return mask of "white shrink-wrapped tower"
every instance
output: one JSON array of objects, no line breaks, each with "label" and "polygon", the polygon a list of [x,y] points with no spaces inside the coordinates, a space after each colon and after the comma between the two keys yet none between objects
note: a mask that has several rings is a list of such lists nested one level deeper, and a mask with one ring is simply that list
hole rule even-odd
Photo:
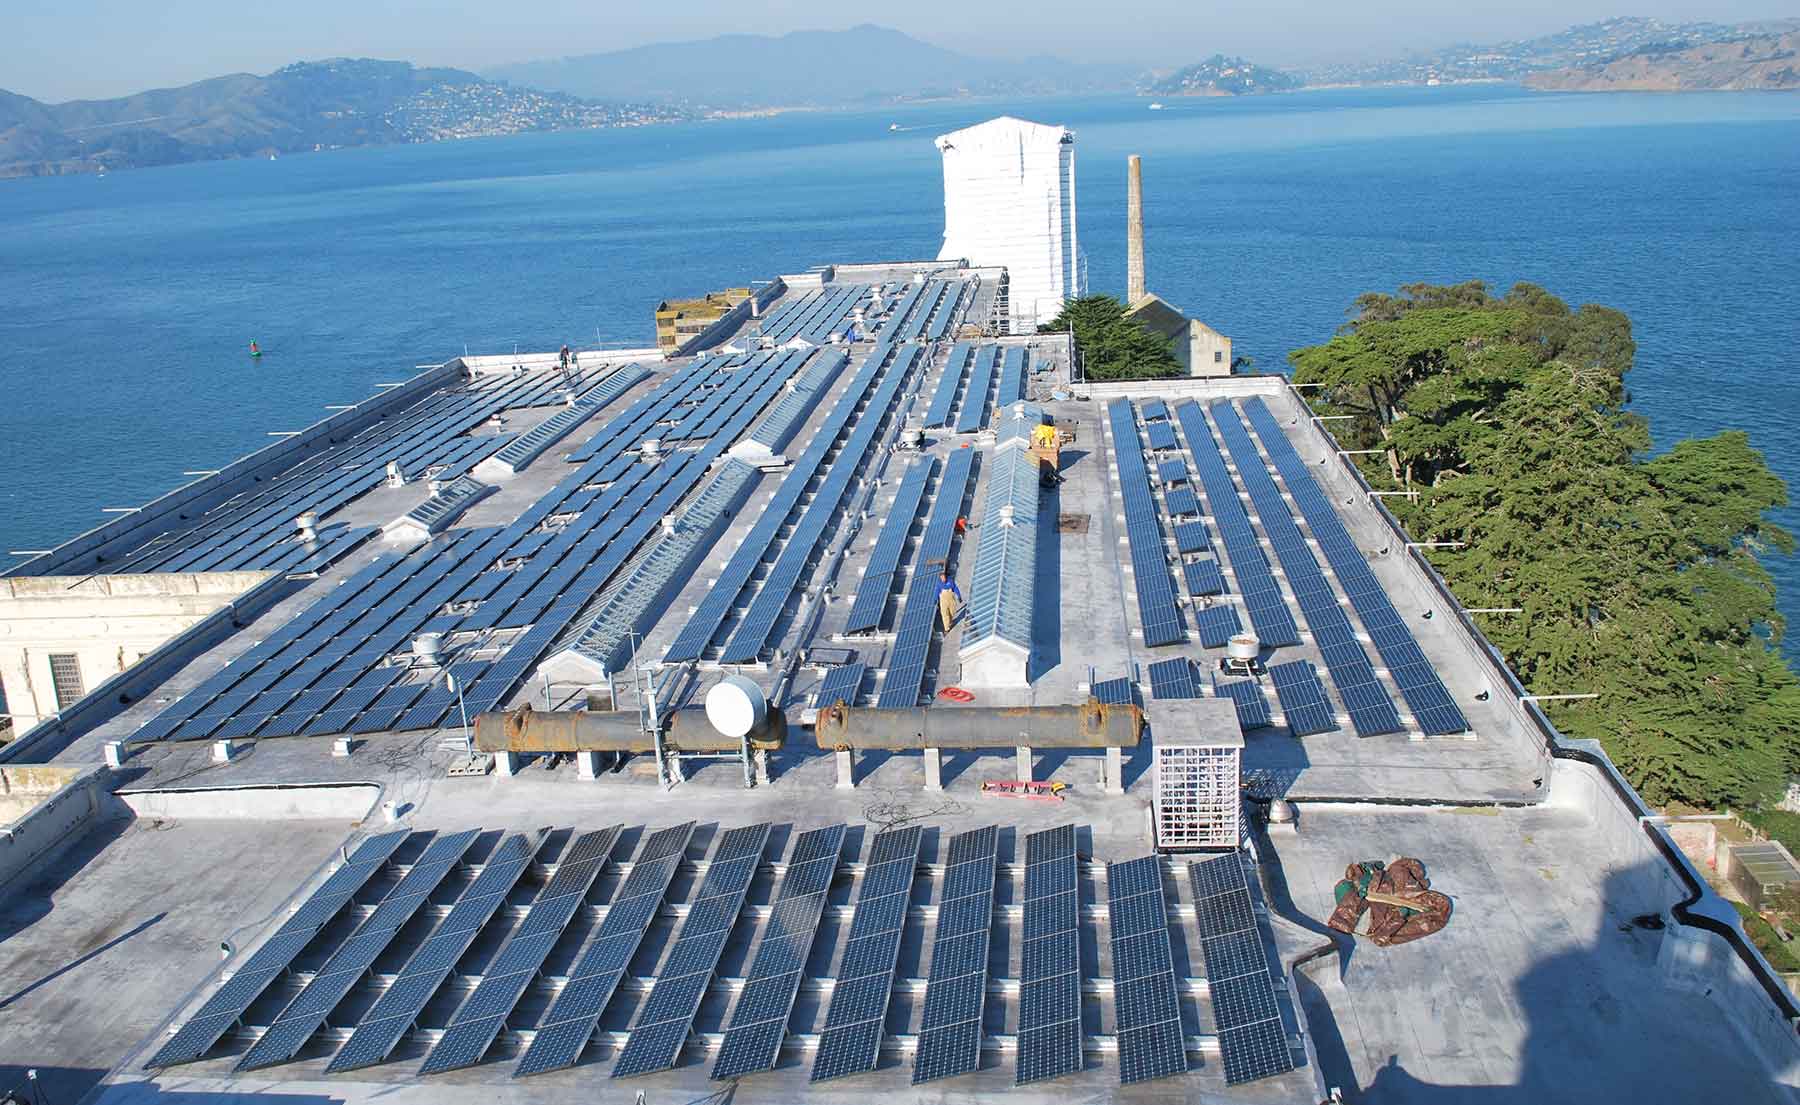
[{"label": "white shrink-wrapped tower", "polygon": [[1011,333],[1027,333],[1057,316],[1066,300],[1083,294],[1085,281],[1076,228],[1074,137],[1067,129],[1004,116],[936,138],[936,145],[942,151],[945,186],[945,234],[939,260],[964,259],[977,266],[1004,266],[1008,272],[1008,306]]}]

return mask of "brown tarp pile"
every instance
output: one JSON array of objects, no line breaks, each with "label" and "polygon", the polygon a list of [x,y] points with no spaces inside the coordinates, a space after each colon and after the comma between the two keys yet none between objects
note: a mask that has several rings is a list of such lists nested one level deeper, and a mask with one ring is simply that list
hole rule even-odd
[{"label": "brown tarp pile", "polygon": [[1452,903],[1446,895],[1432,890],[1421,861],[1404,856],[1391,862],[1369,861],[1348,865],[1345,877],[1335,888],[1337,905],[1328,922],[1330,928],[1348,934],[1356,934],[1366,912],[1367,924],[1362,933],[1380,947],[1400,944],[1434,933],[1445,927],[1451,917]]}]

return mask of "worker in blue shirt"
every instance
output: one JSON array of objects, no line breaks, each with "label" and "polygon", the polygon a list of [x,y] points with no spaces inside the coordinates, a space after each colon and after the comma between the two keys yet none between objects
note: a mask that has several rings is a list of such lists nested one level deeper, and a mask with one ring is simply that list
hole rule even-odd
[{"label": "worker in blue shirt", "polygon": [[962,595],[948,568],[942,572],[938,592],[938,598],[943,628],[946,632],[950,629],[960,610]]}]

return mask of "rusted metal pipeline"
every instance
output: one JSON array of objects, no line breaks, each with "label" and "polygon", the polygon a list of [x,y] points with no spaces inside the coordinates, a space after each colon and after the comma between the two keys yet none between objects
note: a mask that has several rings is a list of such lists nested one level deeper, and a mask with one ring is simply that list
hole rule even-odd
[{"label": "rusted metal pipeline", "polygon": [[[481,714],[474,721],[475,745],[478,751],[528,753],[598,751],[649,753],[655,749],[652,736],[640,729],[640,716],[634,711],[594,712],[539,712],[524,704],[515,711]],[[666,751],[699,753],[734,752],[740,749],[739,739],[719,733],[707,719],[703,708],[688,708],[675,711],[664,719],[664,746]],[[751,750],[779,750],[786,738],[786,717],[780,710],[771,710],[766,731],[749,736]]]},{"label": "rusted metal pipeline", "polygon": [[1104,704],[1093,698],[1081,705],[1019,707],[855,708],[840,704],[818,711],[814,735],[821,750],[971,749],[1028,746],[1035,748],[1126,748],[1138,745],[1143,727],[1143,712],[1133,704]]}]

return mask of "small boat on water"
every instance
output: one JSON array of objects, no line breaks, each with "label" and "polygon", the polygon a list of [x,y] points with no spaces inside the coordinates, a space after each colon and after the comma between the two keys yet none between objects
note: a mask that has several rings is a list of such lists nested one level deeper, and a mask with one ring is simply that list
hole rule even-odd
[{"label": "small boat on water", "polygon": [[1160,102],[1153,102],[1147,106],[1149,106],[1149,110],[1164,110],[1164,105]]}]

